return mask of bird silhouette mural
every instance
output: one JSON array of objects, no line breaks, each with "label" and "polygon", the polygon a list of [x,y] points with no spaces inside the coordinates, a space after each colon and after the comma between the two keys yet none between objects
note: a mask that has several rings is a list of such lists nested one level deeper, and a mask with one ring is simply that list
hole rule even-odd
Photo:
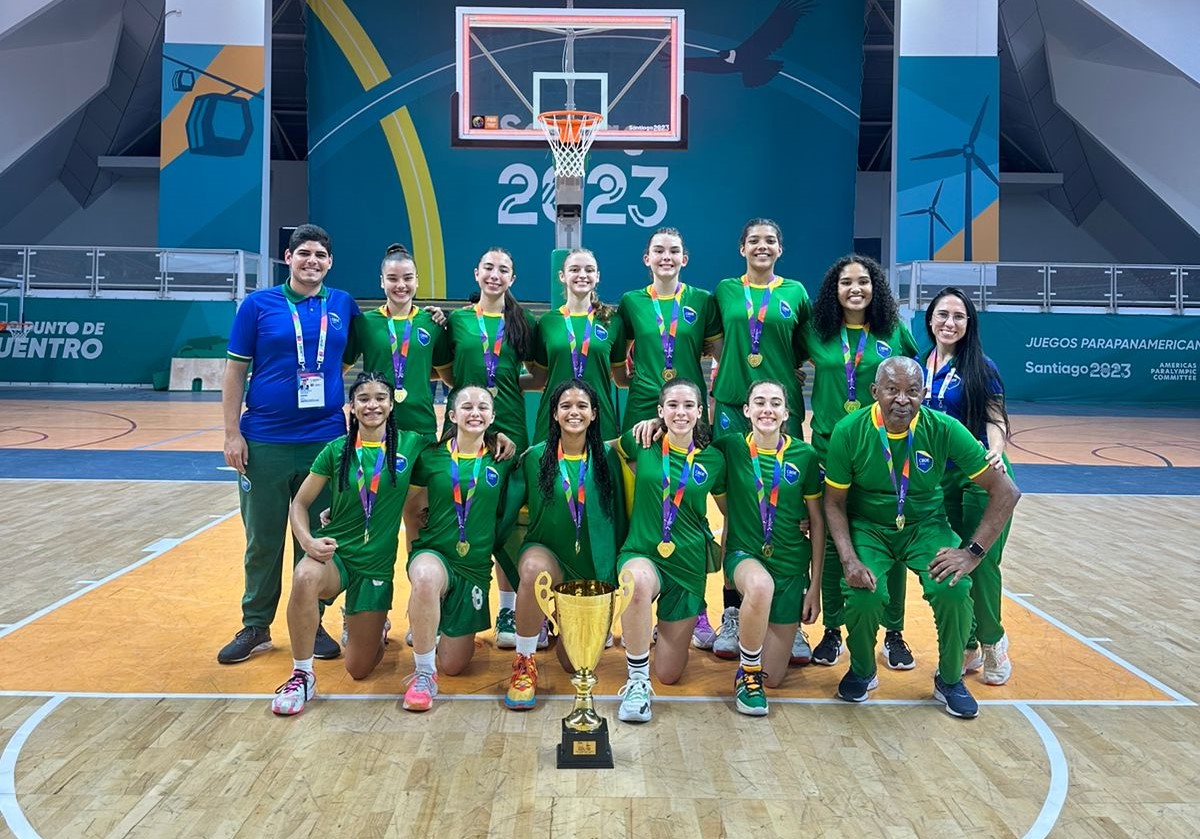
[{"label": "bird silhouette mural", "polygon": [[784,68],[783,61],[770,58],[771,54],[785,43],[791,37],[800,18],[806,15],[817,5],[815,0],[782,0],[754,32],[734,49],[721,51],[712,56],[685,58],[685,72],[694,72],[718,74],[740,74],[746,87],[757,87],[767,83]]},{"label": "bird silhouette mural", "polygon": [[972,261],[973,256],[972,241],[972,197],[973,167],[981,172],[999,188],[999,182],[986,161],[977,154],[975,146],[979,136],[990,99],[990,95],[984,99],[966,142],[962,145],[912,157],[911,161],[957,157],[962,156],[964,171],[964,216],[963,226],[964,242],[963,247],[964,261]]},{"label": "bird silhouette mural", "polygon": [[928,207],[901,213],[901,216],[916,216],[927,215],[929,220],[928,241],[928,259],[933,261],[935,252],[935,222],[940,224],[945,230],[953,235],[954,232],[937,210],[937,206],[944,184],[944,179],[939,184]]}]

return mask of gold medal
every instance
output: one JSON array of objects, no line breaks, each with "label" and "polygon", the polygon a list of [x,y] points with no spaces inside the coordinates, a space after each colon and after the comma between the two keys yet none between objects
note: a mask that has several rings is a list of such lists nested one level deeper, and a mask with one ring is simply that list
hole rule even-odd
[{"label": "gold medal", "polygon": [[774,548],[772,544],[768,543],[764,543],[762,547],[762,556],[765,558],[771,558],[774,552]]},{"label": "gold medal", "polygon": [[581,551],[581,547],[580,543],[577,539],[574,546],[575,553],[578,555]]},{"label": "gold medal", "polygon": [[673,380],[676,376],[676,371],[672,368],[667,367],[663,369],[662,374],[664,381],[669,381]]},{"label": "gold medal", "polygon": [[763,356],[759,353],[750,353],[747,357],[747,361],[752,368],[757,368],[762,364]]},{"label": "gold medal", "polygon": [[487,388],[490,395],[494,398],[498,395],[498,388],[495,386],[491,386]]},{"label": "gold medal", "polygon": [[397,387],[394,393],[394,399],[396,403],[403,403],[407,397],[407,390],[402,387]]},{"label": "gold medal", "polygon": [[658,545],[657,549],[660,556],[664,558],[670,557],[674,551],[675,547],[675,543],[668,541],[661,541]]},{"label": "gold medal", "polygon": [[905,516],[903,514],[896,516],[896,524],[897,530],[903,530],[905,526]]},{"label": "gold medal", "polygon": [[369,532],[369,530],[365,530],[364,533],[364,542],[369,542],[370,537]]},{"label": "gold medal", "polygon": [[468,553],[471,547],[469,541],[460,541],[457,543],[456,550],[457,554],[461,557],[465,557]]},{"label": "gold medal", "polygon": [[857,400],[847,400],[844,404],[845,413],[851,413],[860,409],[861,407],[861,402]]}]

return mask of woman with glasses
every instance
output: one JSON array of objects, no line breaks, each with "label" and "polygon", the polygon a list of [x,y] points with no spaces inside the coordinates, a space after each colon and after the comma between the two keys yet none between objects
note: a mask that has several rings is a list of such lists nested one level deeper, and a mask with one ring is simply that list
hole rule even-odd
[{"label": "woman with glasses", "polygon": [[[939,291],[925,312],[926,332],[933,345],[925,358],[925,404],[958,419],[985,446],[987,459],[996,470],[1012,473],[1006,453],[1010,425],[1004,402],[1004,385],[995,364],[984,354],[979,335],[976,309],[966,294],[958,288],[948,287]],[[971,576],[975,623],[964,658],[964,674],[982,669],[982,682],[991,685],[1003,685],[1011,677],[1012,665],[1008,655],[1008,640],[1001,621],[1002,578],[999,564],[1011,523],[1011,519]],[[980,489],[959,469],[949,465],[942,482],[947,516],[956,534],[973,534],[987,503],[987,493]]]}]

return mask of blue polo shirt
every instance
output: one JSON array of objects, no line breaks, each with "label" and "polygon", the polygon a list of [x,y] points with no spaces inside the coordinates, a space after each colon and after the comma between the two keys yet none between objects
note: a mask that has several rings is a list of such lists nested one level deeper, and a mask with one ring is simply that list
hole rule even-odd
[{"label": "blue polo shirt", "polygon": [[[948,414],[961,422],[964,421],[964,403],[965,397],[961,384],[961,378],[951,359],[935,372],[925,397],[924,404],[928,407]],[[987,388],[990,395],[1000,395],[1004,392],[999,372],[992,360],[985,356],[984,360],[987,368],[988,376]],[[979,438],[987,449],[986,427]],[[929,375],[926,368],[925,377]],[[919,359],[924,364],[926,360]]]},{"label": "blue polo shirt", "polygon": [[[228,346],[228,358],[252,364],[245,411],[240,418],[241,433],[248,440],[265,443],[299,443],[328,442],[346,433],[344,413],[344,387],[341,360],[349,338],[351,323],[361,312],[350,294],[323,285],[319,293],[309,299],[298,295],[286,284],[247,295],[236,313]],[[321,372],[324,377],[324,406],[302,409],[298,407],[298,379],[299,367],[294,325],[288,304],[289,299],[297,308],[303,337],[306,372]],[[328,321],[324,361],[318,369],[316,359],[320,329],[322,300],[327,305]]]}]

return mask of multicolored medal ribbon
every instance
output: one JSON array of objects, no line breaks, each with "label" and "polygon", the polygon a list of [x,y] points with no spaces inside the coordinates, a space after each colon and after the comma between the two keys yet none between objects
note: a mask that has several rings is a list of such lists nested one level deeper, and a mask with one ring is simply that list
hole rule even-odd
[{"label": "multicolored medal ribbon", "polygon": [[452,439],[446,444],[451,457],[450,471],[453,496],[458,526],[459,536],[456,551],[460,557],[465,557],[472,546],[466,538],[466,526],[482,463],[484,450],[482,444],[475,456],[473,475],[464,495],[460,478],[459,456],[456,439]]},{"label": "multicolored medal ribbon", "polygon": [[575,554],[579,554],[581,550],[581,530],[586,501],[585,482],[588,466],[588,460],[586,450],[579,462],[577,490],[572,492],[571,482],[563,449],[560,441],[558,446],[557,457],[557,462],[568,509],[575,527]]},{"label": "multicolored medal ribbon", "polygon": [[[297,306],[285,295],[285,301],[291,313],[296,342],[299,369],[303,371],[306,367],[303,333]],[[326,297],[321,296],[321,314],[318,343],[316,358],[316,369],[320,370],[324,361],[327,335],[328,318]]]},{"label": "multicolored medal ribbon", "polygon": [[375,461],[369,481],[367,480],[363,462],[364,443],[360,439],[355,441],[355,450],[357,462],[355,478],[364,512],[365,517],[364,530],[364,542],[368,542],[370,537],[369,528],[374,504],[377,494],[381,475],[384,467],[386,446],[381,444],[377,449]]},{"label": "multicolored medal ribbon", "polygon": [[879,433],[881,441],[884,458],[888,468],[890,477],[897,494],[897,509],[896,526],[897,530],[902,530],[905,526],[904,508],[908,489],[913,440],[913,432],[919,416],[919,412],[915,414],[909,425],[907,433],[907,448],[906,457],[902,466],[899,479],[897,479],[887,428],[884,423],[881,410],[877,402],[872,408],[872,420]]},{"label": "multicolored medal ribbon", "polygon": [[681,298],[684,287],[684,283],[677,283],[673,296],[673,308],[668,328],[660,306],[658,293],[652,284],[649,288],[649,294],[653,302],[655,310],[658,330],[665,359],[665,365],[662,371],[664,381],[670,381],[676,377],[676,372],[673,366],[673,356],[679,316],[681,309]]},{"label": "multicolored medal ribbon", "polygon": [[848,398],[844,405],[844,409],[848,414],[861,408],[861,402],[856,399],[856,369],[862,358],[867,344],[869,333],[869,324],[864,323],[855,355],[851,358],[849,341],[846,326],[844,322],[840,328],[841,344],[845,368]]},{"label": "multicolored medal ribbon", "polygon": [[664,558],[671,556],[675,549],[675,544],[671,539],[671,532],[682,502],[685,490],[692,474],[695,455],[695,447],[694,440],[689,442],[685,463],[681,470],[677,488],[672,498],[670,490],[670,446],[667,434],[662,436],[662,523],[662,538],[657,549],[660,556]]},{"label": "multicolored medal ribbon", "polygon": [[577,351],[575,332],[573,326],[572,315],[564,304],[559,310],[563,317],[571,352],[573,378],[582,379],[584,375],[594,324],[594,307],[589,305],[587,316],[587,329],[580,347]]},{"label": "multicolored medal ribbon", "polygon": [[417,310],[415,306],[411,306],[409,315],[405,319],[405,329],[402,341],[398,341],[393,319],[385,305],[378,310],[384,316],[387,326],[393,364],[395,387],[394,396],[396,403],[402,403],[407,398],[407,391],[405,387],[405,376],[411,335]]},{"label": "multicolored medal ribbon", "polygon": [[779,490],[782,475],[784,453],[789,441],[786,435],[781,435],[775,453],[772,482],[769,492],[765,491],[765,484],[759,462],[759,452],[752,433],[746,436],[755,477],[756,491],[764,537],[762,552],[763,558],[770,558],[774,552],[772,541],[773,527],[777,511]]},{"label": "multicolored medal ribbon", "polygon": [[756,314],[755,313],[751,295],[751,286],[748,275],[743,275],[742,280],[748,322],[750,346],[750,352],[747,356],[747,362],[751,367],[756,368],[762,364],[763,357],[760,351],[761,338],[765,319],[773,289],[778,284],[776,277],[772,275],[763,293],[763,298]]},{"label": "multicolored medal ribbon", "polygon": [[494,398],[497,393],[497,387],[495,383],[497,367],[502,348],[505,331],[505,321],[503,317],[499,318],[495,340],[493,345],[489,346],[485,320],[480,303],[474,306],[484,357],[487,388]]}]

